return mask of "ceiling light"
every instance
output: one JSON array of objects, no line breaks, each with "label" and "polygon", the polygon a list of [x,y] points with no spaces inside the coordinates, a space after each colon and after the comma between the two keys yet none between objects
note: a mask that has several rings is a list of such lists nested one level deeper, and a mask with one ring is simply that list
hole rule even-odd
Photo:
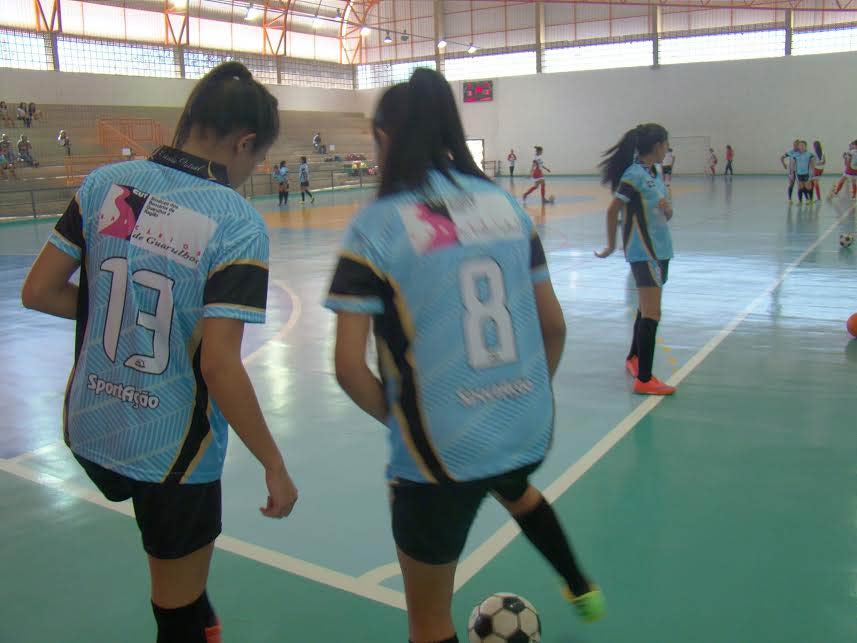
[{"label": "ceiling light", "polygon": [[371,29],[367,26],[365,25],[361,28],[360,32],[362,36],[367,36],[371,33]]},{"label": "ceiling light", "polygon": [[171,3],[174,9],[181,10],[185,9],[187,5],[187,0],[172,0],[172,2]]},{"label": "ceiling light", "polygon": [[263,10],[252,3],[248,6],[245,16],[245,19],[249,21],[255,20],[257,18],[263,13]]},{"label": "ceiling light", "polygon": [[444,49],[447,45],[447,41],[444,39],[440,39],[437,44],[437,48],[440,49]]},{"label": "ceiling light", "polygon": [[317,15],[313,18],[312,25],[313,29],[318,29],[321,25],[322,21],[318,15]]},{"label": "ceiling light", "polygon": [[402,43],[403,42],[407,42],[409,38],[409,36],[406,30],[404,30],[401,36]]},{"label": "ceiling light", "polygon": [[472,42],[469,46],[468,50],[467,50],[469,54],[474,54],[478,49]]},{"label": "ceiling light", "polygon": [[336,14],[336,19],[339,20],[342,18],[342,14],[340,9],[338,8],[337,7]]},{"label": "ceiling light", "polygon": [[384,43],[388,44],[392,43],[392,39],[389,31],[387,31],[385,37],[383,41]]}]

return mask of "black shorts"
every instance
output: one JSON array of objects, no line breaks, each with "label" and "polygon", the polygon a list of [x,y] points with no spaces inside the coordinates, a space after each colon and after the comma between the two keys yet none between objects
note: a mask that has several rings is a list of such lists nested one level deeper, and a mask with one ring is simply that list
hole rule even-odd
[{"label": "black shorts", "polygon": [[669,260],[653,260],[649,261],[630,262],[631,270],[638,288],[647,287],[663,287],[666,283],[668,279]]},{"label": "black shorts", "polygon": [[672,166],[662,166],[662,170],[664,175],[671,175],[672,173]]},{"label": "black shorts", "polygon": [[300,187],[305,188],[309,188],[310,186],[309,182],[307,181],[304,181],[300,182]]},{"label": "black shorts", "polygon": [[394,539],[400,550],[413,559],[426,564],[437,565],[445,564],[458,560],[464,547],[468,534],[482,501],[489,492],[509,501],[515,501],[521,498],[529,486],[529,476],[540,466],[539,462],[491,478],[450,484],[436,484],[397,480],[391,485],[392,503],[392,526]]},{"label": "black shorts", "polygon": [[797,177],[798,181],[802,183],[807,182],[809,181],[810,175],[808,174],[798,174]]},{"label": "black shorts", "polygon": [[180,484],[176,482],[158,483],[138,481],[119,474],[90,461],[75,455],[87,474],[107,499],[116,502],[132,499],[137,523],[141,533],[144,550],[151,556],[158,559],[175,559],[183,557],[213,542],[221,532],[221,481],[197,484]]}]

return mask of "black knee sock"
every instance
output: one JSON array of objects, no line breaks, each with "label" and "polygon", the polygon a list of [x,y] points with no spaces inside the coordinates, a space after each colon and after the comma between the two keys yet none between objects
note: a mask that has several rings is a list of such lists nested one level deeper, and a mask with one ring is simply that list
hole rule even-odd
[{"label": "black knee sock", "polygon": [[314,200],[314,196],[312,194],[308,189],[306,193],[310,198],[312,200]]},{"label": "black knee sock", "polygon": [[626,359],[630,359],[637,356],[638,354],[637,333],[640,320],[642,316],[640,310],[638,309],[632,333],[632,340],[630,349]]},{"label": "black knee sock", "polygon": [[638,379],[643,382],[647,382],[651,379],[656,340],[658,321],[650,318],[641,318],[637,332],[637,342],[639,354],[639,360]]},{"label": "black knee sock", "polygon": [[570,544],[561,526],[553,509],[543,497],[541,502],[534,510],[527,514],[515,518],[524,534],[562,577],[566,582],[574,595],[579,596],[590,591],[590,585],[577,566]]},{"label": "black knee sock", "polygon": [[219,623],[207,596],[207,592],[203,593],[197,600],[190,604],[179,608],[171,609],[162,608],[153,603],[152,608],[158,627],[158,634],[157,643],[206,643],[206,628],[214,627]]},{"label": "black knee sock", "polygon": [[306,194],[306,192],[302,190],[301,195],[302,202],[305,202]]},{"label": "black knee sock", "polygon": [[788,188],[788,194],[789,200],[792,200],[793,196],[794,184],[794,182],[790,182]]},{"label": "black knee sock", "polygon": [[288,204],[289,193],[288,189],[284,194],[284,204]]}]

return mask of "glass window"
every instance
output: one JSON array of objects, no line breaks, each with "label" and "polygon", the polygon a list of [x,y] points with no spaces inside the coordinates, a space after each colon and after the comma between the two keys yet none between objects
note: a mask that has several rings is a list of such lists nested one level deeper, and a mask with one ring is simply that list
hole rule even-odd
[{"label": "glass window", "polygon": [[449,81],[535,74],[536,72],[536,51],[526,51],[513,53],[477,56],[473,55],[445,60],[445,76]]},{"label": "glass window", "polygon": [[0,67],[10,67],[24,69],[47,70],[53,70],[53,60],[50,47],[50,36],[31,32],[12,30],[0,30]]},{"label": "glass window", "polygon": [[723,34],[661,39],[659,43],[659,64],[673,64],[777,57],[785,55],[785,30],[771,30],[751,32]]},{"label": "glass window", "polygon": [[173,49],[163,47],[73,38],[60,35],[57,39],[57,52],[61,71],[174,78],[181,77]]},{"label": "glass window", "polygon": [[653,65],[653,44],[651,40],[643,41],[604,44],[585,46],[550,49],[545,50],[543,71],[547,73],[616,68],[648,66]]},{"label": "glass window", "polygon": [[398,83],[408,81],[415,70],[422,67],[435,70],[435,60],[424,60],[400,63],[385,63],[361,65],[357,66],[357,89],[365,89],[385,87]]},{"label": "glass window", "polygon": [[267,56],[207,50],[185,50],[184,55],[185,77],[189,79],[199,79],[219,64],[231,60],[236,60],[244,64],[258,81],[267,84],[277,84],[276,58]]},{"label": "glass window", "polygon": [[792,34],[792,55],[805,55],[831,53],[857,51],[857,28],[847,28],[822,31],[798,32]]}]

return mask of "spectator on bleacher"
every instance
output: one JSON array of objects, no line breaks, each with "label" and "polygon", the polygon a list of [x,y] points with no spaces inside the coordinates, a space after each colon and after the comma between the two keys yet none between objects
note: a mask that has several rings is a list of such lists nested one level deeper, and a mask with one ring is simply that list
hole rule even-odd
[{"label": "spectator on bleacher", "polygon": [[15,169],[15,164],[9,159],[0,151],[0,175],[3,179],[7,179],[7,172],[9,172],[13,178],[18,179]]},{"label": "spectator on bleacher", "polygon": [[28,110],[26,103],[21,102],[17,108],[17,120],[23,121],[25,128],[30,128],[32,120],[29,115]]},{"label": "spectator on bleacher", "polygon": [[14,120],[12,116],[9,111],[9,107],[5,101],[0,101],[0,126],[5,126],[14,128]]},{"label": "spectator on bleacher", "polygon": [[31,120],[44,120],[45,116],[43,111],[37,108],[34,102],[30,102],[28,106],[28,114]]},{"label": "spectator on bleacher", "polygon": [[58,144],[65,149],[67,157],[71,155],[71,146],[70,139],[68,135],[65,130],[60,130],[57,140]]},{"label": "spectator on bleacher", "polygon": [[38,167],[39,163],[33,158],[32,151],[32,145],[26,136],[22,134],[17,144],[18,154],[19,157],[22,162],[32,167]]},{"label": "spectator on bleacher", "polygon": [[12,145],[8,138],[7,134],[3,133],[0,137],[0,154],[4,155],[8,162],[14,163],[15,157]]}]

